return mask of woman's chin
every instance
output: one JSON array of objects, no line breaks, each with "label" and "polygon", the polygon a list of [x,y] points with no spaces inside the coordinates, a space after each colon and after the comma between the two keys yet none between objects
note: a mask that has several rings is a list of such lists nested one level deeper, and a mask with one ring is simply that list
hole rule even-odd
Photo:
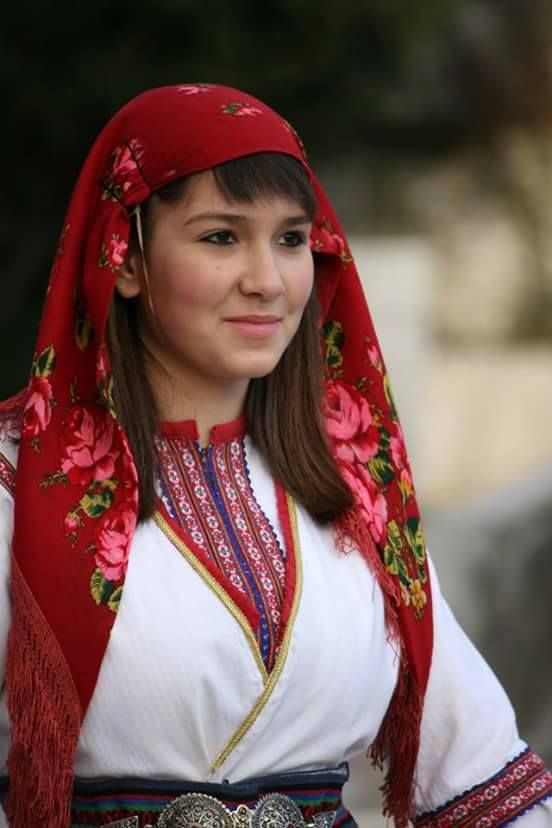
[{"label": "woman's chin", "polygon": [[251,380],[265,377],[271,374],[277,366],[279,359],[274,359],[272,360],[255,360],[239,369],[235,372],[234,376],[238,378]]},{"label": "woman's chin", "polygon": [[270,374],[275,369],[279,362],[283,353],[278,348],[277,352],[273,351],[264,353],[259,352],[241,355],[241,358],[237,357],[233,366],[231,366],[231,373],[236,377],[251,379],[264,377]]}]

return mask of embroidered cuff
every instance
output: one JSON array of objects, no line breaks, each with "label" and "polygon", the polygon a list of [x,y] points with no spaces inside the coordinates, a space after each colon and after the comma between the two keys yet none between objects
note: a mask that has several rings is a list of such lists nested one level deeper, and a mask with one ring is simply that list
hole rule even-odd
[{"label": "embroidered cuff", "polygon": [[425,813],[417,817],[414,824],[419,828],[426,826],[432,828],[499,828],[512,822],[535,805],[552,795],[552,772],[547,770],[542,759],[528,748],[516,758],[511,761],[497,774],[487,781],[470,789],[435,811]]}]

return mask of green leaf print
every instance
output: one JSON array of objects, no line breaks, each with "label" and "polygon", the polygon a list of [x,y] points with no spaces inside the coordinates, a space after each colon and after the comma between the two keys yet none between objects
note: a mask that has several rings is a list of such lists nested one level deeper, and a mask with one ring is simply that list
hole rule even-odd
[{"label": "green leaf print", "polygon": [[107,603],[108,608],[115,613],[118,612],[119,607],[123,589],[122,586],[118,586],[111,594]]},{"label": "green leaf print", "polygon": [[404,563],[401,556],[402,546],[402,541],[400,529],[396,521],[392,520],[387,527],[387,541],[384,548],[384,563],[389,572],[394,575],[404,572]]},{"label": "green leaf print", "polygon": [[342,324],[336,321],[331,320],[326,322],[323,328],[326,348],[326,362],[330,368],[338,368],[343,364],[343,359],[341,351],[344,345],[344,337]]},{"label": "green leaf print", "polygon": [[386,400],[390,408],[392,417],[395,422],[398,418],[398,416],[394,401],[389,378],[386,373],[383,379],[383,387]]},{"label": "green leaf print", "polygon": [[35,376],[48,377],[53,371],[55,367],[56,359],[55,351],[53,346],[50,346],[45,349],[36,357],[33,368],[33,372]]},{"label": "green leaf print", "polygon": [[89,492],[84,495],[79,502],[79,504],[87,516],[91,518],[97,518],[103,514],[113,504],[114,495],[111,488],[106,487],[101,492]]},{"label": "green leaf print", "polygon": [[424,537],[421,522],[419,517],[413,517],[408,519],[405,529],[405,534],[408,542],[418,566],[425,564],[426,554],[425,540]]},{"label": "green leaf print", "polygon": [[90,581],[90,589],[92,597],[97,605],[104,604],[108,604],[110,600],[112,600],[116,590],[113,583],[105,578],[99,568],[96,568],[92,574]]},{"label": "green leaf print", "polygon": [[375,457],[368,461],[367,466],[374,481],[383,484],[390,484],[394,479],[395,475],[393,467],[386,454],[380,451]]}]

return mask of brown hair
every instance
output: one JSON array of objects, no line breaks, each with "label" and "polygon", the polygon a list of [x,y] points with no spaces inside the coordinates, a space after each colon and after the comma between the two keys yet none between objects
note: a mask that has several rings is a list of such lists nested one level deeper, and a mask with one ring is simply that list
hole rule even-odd
[{"label": "brown hair", "polygon": [[[322,413],[324,371],[319,332],[319,309],[316,290],[312,290],[297,332],[277,365],[269,375],[250,380],[245,406],[249,435],[264,457],[273,475],[318,523],[326,523],[335,519],[352,505],[352,494],[338,471],[327,442]],[[155,471],[157,460],[155,444],[159,418],[155,400],[143,368],[145,359],[150,358],[141,339],[138,322],[139,299],[123,299],[115,292],[108,322],[107,341],[112,363],[115,400],[119,418],[126,432],[139,476],[139,520],[145,520],[153,514],[155,507]],[[228,200],[249,203],[267,196],[284,196],[297,202],[311,218],[316,212],[316,199],[306,171],[293,157],[277,153],[264,153],[232,160],[213,168],[216,185]],[[184,193],[190,178],[182,178],[157,191],[142,207],[145,239],[148,235],[148,207],[153,199],[175,203]]]}]

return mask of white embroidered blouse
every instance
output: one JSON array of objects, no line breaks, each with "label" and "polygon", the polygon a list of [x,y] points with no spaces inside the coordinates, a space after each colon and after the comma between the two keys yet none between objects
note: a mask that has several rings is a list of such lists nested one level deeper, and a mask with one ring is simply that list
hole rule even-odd
[{"label": "white embroidered blouse", "polygon": [[[287,550],[279,519],[273,482],[263,460],[247,438],[236,437],[240,450],[226,452],[232,475],[241,455],[252,494],[246,517],[259,538],[277,545],[286,565],[286,555],[295,555],[296,579],[287,625],[271,655],[223,584],[160,518],[139,526],[133,541],[123,596],[91,703],[83,723],[74,767],[78,777],[129,777],[232,782],[269,773],[333,766],[367,751],[377,734],[397,680],[398,666],[395,650],[385,634],[382,593],[359,553],[337,554],[331,528],[319,528],[300,506],[291,509],[296,528],[294,550]],[[460,796],[459,804],[469,806],[467,791],[494,778],[490,804],[526,828],[552,827],[552,799],[539,801],[545,772],[536,780],[520,761],[514,790],[504,767],[527,748],[518,736],[513,710],[498,680],[458,626],[441,593],[433,568],[434,653],[424,709],[417,772],[416,807],[419,814],[436,811]],[[10,615],[9,590],[10,546],[13,522],[13,469],[16,464],[16,445],[5,441],[0,448],[0,776],[5,775],[10,736],[3,677]],[[162,476],[161,491],[168,513],[171,507],[170,472]],[[187,502],[199,524],[207,526],[199,504]],[[277,601],[263,613],[277,622]],[[223,542],[208,554],[225,556]],[[277,557],[271,585],[277,592]],[[524,814],[522,802],[536,803]]]}]

